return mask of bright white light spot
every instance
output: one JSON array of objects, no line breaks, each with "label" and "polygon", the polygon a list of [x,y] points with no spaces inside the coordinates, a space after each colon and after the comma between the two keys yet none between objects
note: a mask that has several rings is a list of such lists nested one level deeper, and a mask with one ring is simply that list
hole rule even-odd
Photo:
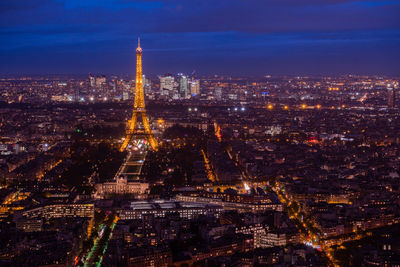
[{"label": "bright white light spot", "polygon": [[244,187],[246,191],[250,191],[250,187],[246,184],[248,183],[243,182]]}]

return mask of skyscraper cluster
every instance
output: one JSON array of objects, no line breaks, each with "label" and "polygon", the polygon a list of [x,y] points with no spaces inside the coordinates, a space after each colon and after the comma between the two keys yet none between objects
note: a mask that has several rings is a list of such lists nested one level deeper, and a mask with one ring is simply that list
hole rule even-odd
[{"label": "skyscraper cluster", "polygon": [[160,77],[160,95],[164,97],[164,98],[176,100],[179,99],[188,99],[199,94],[200,94],[200,80],[193,77],[188,76],[180,73],[176,77],[171,74],[166,74]]}]

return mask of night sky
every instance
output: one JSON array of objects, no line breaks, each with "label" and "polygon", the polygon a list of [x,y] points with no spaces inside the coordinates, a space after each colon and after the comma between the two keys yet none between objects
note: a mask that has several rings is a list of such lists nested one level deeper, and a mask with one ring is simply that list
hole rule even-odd
[{"label": "night sky", "polygon": [[162,1],[132,0],[0,0],[0,74],[84,74],[88,73],[121,74],[135,74],[135,49],[138,35],[142,40],[144,73],[150,75],[181,72],[190,73],[194,70],[201,75],[216,74],[230,74],[236,76],[285,75],[385,74],[390,75],[400,75],[400,1],[304,0],[169,0]]}]

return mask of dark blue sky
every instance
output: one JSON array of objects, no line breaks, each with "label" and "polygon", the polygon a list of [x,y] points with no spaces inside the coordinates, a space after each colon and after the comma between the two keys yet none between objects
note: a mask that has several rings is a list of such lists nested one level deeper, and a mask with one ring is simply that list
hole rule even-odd
[{"label": "dark blue sky", "polygon": [[400,75],[400,1],[373,0],[369,1],[337,0],[153,0],[0,0],[0,74],[81,73],[129,74],[134,72],[136,39],[140,35],[142,40],[144,73],[154,75],[169,72],[190,72],[194,70],[201,74],[231,74],[237,76],[279,75],[374,74]]}]

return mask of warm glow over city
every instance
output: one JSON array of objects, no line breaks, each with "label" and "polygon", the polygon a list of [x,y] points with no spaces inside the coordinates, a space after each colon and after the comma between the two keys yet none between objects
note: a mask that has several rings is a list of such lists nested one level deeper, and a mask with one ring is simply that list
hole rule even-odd
[{"label": "warm glow over city", "polygon": [[215,0],[190,1],[174,0],[1,0],[0,5],[1,19],[0,70],[0,266],[160,267],[359,266],[363,267],[400,266],[400,19],[400,3],[396,1],[361,0],[297,1]]}]

